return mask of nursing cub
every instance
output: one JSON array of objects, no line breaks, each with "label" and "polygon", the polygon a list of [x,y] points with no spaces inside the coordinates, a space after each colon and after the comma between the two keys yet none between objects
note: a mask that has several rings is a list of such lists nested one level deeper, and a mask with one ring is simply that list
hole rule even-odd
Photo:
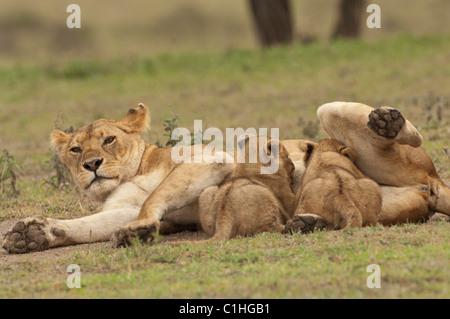
[{"label": "nursing cub", "polygon": [[289,221],[286,226],[287,231],[304,231],[304,216],[319,215],[314,219],[323,221],[329,227],[335,229],[342,229],[348,227],[358,227],[377,224],[382,206],[382,195],[379,185],[359,171],[355,164],[357,153],[352,149],[335,140],[330,139],[309,145],[306,157],[306,170],[303,178],[301,192],[294,218]]},{"label": "nursing cub", "polygon": [[[284,230],[286,221],[293,215],[295,201],[291,186],[294,166],[286,150],[278,141],[273,139],[264,145],[267,156],[273,161],[278,161],[279,166],[277,172],[273,174],[261,174],[261,167],[268,166],[258,158],[256,163],[250,163],[246,157],[245,163],[237,163],[235,169],[224,181],[221,185],[206,188],[199,197],[199,216],[202,227],[207,234],[212,236],[208,241],[224,240],[239,236],[249,236],[262,232],[280,232]],[[248,138],[238,144],[240,148],[245,147],[247,157],[251,148],[251,143]]]}]

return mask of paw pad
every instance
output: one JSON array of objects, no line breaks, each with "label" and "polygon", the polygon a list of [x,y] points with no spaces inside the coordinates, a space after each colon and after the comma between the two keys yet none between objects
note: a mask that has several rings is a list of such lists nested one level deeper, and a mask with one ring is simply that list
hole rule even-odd
[{"label": "paw pad", "polygon": [[369,120],[367,126],[373,131],[380,136],[390,139],[395,138],[402,128],[405,122],[403,115],[397,110],[392,108],[385,107],[381,107],[372,111],[369,116]]},{"label": "paw pad", "polygon": [[314,230],[320,230],[325,229],[327,225],[324,219],[317,215],[310,215],[306,214],[304,215],[297,215],[293,216],[290,220],[288,220],[285,226],[283,233],[290,233],[299,232],[303,234],[310,233],[314,232]]},{"label": "paw pad", "polygon": [[141,226],[133,228],[129,228],[125,227],[120,229],[113,234],[112,241],[112,245],[117,248],[131,246],[133,239],[137,238],[144,243],[150,243],[155,239],[153,234],[157,233],[157,229],[155,225],[149,225],[147,226]]},{"label": "paw pad", "polygon": [[34,219],[27,221],[21,221],[17,222],[5,236],[3,243],[3,248],[10,253],[27,253],[35,251],[39,251],[44,250],[49,248],[49,243],[43,229],[45,220],[39,219]]}]

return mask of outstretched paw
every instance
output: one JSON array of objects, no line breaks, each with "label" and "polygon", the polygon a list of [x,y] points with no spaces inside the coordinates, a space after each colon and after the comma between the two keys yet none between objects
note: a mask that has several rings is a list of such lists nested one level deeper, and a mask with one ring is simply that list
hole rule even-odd
[{"label": "outstretched paw", "polygon": [[327,224],[324,219],[320,216],[313,214],[303,214],[294,216],[289,220],[288,220],[285,226],[284,233],[290,233],[301,232],[302,234],[311,233],[315,230],[322,230],[326,228]]},{"label": "outstretched paw", "polygon": [[393,108],[387,107],[382,107],[372,111],[369,116],[369,120],[367,126],[373,131],[380,136],[390,139],[392,139],[396,137],[402,128],[405,123],[405,119],[401,113],[401,112]]},{"label": "outstretched paw", "polygon": [[45,228],[48,224],[47,220],[42,217],[37,218],[27,218],[16,223],[6,234],[3,241],[3,247],[8,253],[19,254],[45,250],[49,248],[49,238],[47,238]]},{"label": "outstretched paw", "polygon": [[113,247],[119,248],[120,247],[126,247],[132,245],[133,241],[137,239],[144,243],[150,243],[154,240],[155,236],[158,232],[156,225],[150,224],[151,225],[129,226],[123,227],[114,233],[111,239]]}]

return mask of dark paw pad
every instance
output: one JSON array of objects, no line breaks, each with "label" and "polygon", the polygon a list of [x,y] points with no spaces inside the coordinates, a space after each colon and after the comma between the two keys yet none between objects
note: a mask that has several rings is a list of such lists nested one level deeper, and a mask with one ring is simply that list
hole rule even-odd
[{"label": "dark paw pad", "polygon": [[403,115],[398,110],[391,108],[386,107],[382,107],[372,111],[369,116],[369,120],[367,126],[373,131],[380,136],[390,139],[395,138],[402,128],[405,122]]},{"label": "dark paw pad", "polygon": [[113,234],[112,241],[113,246],[118,248],[123,247],[131,246],[133,242],[136,242],[136,238],[143,243],[149,244],[154,240],[154,236],[157,232],[157,228],[153,224],[148,226],[141,226],[133,228],[122,228],[117,231]]},{"label": "dark paw pad", "polygon": [[21,221],[17,222],[5,236],[3,243],[3,248],[9,253],[18,254],[22,253],[26,253],[45,250],[49,248],[49,243],[46,236],[45,232],[43,228],[45,224],[45,219],[36,219],[29,221]]},{"label": "dark paw pad", "polygon": [[296,215],[286,222],[284,233],[289,233],[300,232],[304,234],[314,232],[314,230],[320,230],[325,229],[327,225],[324,219],[317,215],[310,215],[304,214],[306,215]]}]

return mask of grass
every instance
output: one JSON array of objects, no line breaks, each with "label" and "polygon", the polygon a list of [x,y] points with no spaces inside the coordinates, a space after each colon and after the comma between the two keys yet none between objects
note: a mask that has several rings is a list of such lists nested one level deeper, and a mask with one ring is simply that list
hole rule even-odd
[{"label": "grass", "polygon": [[[307,46],[298,45],[286,48],[276,48],[264,50],[236,50],[225,53],[186,54],[149,56],[134,60],[121,59],[111,60],[73,60],[61,65],[44,64],[15,66],[0,69],[1,98],[0,113],[2,144],[20,159],[28,158],[35,164],[49,159],[41,156],[50,154],[48,135],[58,114],[64,114],[70,125],[77,127],[100,117],[120,118],[129,107],[142,101],[151,108],[154,132],[147,137],[151,142],[164,133],[161,123],[171,115],[171,111],[180,115],[179,127],[192,128],[194,119],[202,119],[210,127],[284,127],[280,132],[282,138],[295,138],[302,134],[304,128],[297,125],[299,119],[315,120],[315,109],[324,102],[334,100],[358,100],[373,105],[391,104],[401,108],[414,123],[422,124],[425,99],[431,92],[440,97],[447,97],[447,80],[450,73],[448,52],[450,40],[448,36],[432,37],[418,37],[404,36],[375,43],[339,41],[328,44],[317,43]],[[27,131],[18,129],[27,126]],[[444,117],[449,114],[446,107]]]},{"label": "grass", "polygon": [[[375,106],[390,105],[399,108],[420,130],[425,139],[424,146],[430,154],[441,176],[447,183],[450,179],[449,160],[442,150],[450,145],[449,117],[450,39],[449,35],[431,36],[403,35],[374,42],[358,41],[341,41],[273,48],[265,50],[237,49],[219,53],[179,53],[107,58],[73,59],[66,61],[24,62],[0,67],[0,149],[7,149],[22,167],[16,186],[20,191],[18,197],[1,197],[0,220],[38,215],[50,217],[69,218],[93,213],[99,209],[82,198],[72,186],[57,188],[42,182],[55,176],[48,164],[53,154],[47,138],[54,125],[53,121],[63,114],[68,126],[77,127],[100,117],[121,118],[130,107],[144,101],[152,112],[152,131],[144,137],[148,142],[164,140],[164,120],[179,113],[178,126],[192,129],[194,119],[202,119],[205,125],[222,129],[229,127],[280,127],[280,138],[310,138],[316,140],[326,136],[323,131],[314,129],[316,107],[331,100],[355,100]],[[103,298],[107,297],[184,298],[295,298],[304,297],[373,298],[449,298],[449,223],[440,222],[384,228],[368,228],[338,232],[317,233],[308,236],[267,234],[215,244],[192,245],[175,248],[159,245],[116,250],[105,248],[54,259],[30,260],[0,266],[0,298],[24,297]],[[382,289],[366,288],[366,267],[373,262],[381,266]],[[81,266],[83,289],[66,288],[67,266],[74,263]]]},{"label": "grass", "polygon": [[[449,284],[448,261],[450,257],[448,223],[443,221],[421,225],[403,225],[389,228],[375,227],[337,232],[321,232],[309,235],[285,235],[264,233],[252,238],[234,239],[226,242],[195,245],[186,245],[174,248],[166,245],[140,246],[117,250],[106,248],[77,253],[54,261],[24,261],[17,265],[0,267],[1,297],[80,298],[286,298],[449,298]],[[81,269],[81,289],[69,289],[66,285],[67,274],[66,269],[69,264],[78,264]],[[370,274],[366,268],[371,264],[379,264],[381,271],[381,289],[369,289],[365,283]]]},{"label": "grass", "polygon": [[[135,0],[133,6],[124,6],[121,2],[78,0],[81,11],[82,28],[75,30],[67,29],[66,24],[68,3],[57,0],[47,0],[43,2],[22,2],[11,0],[3,0],[0,15],[0,25],[2,32],[0,39],[0,64],[16,60],[27,61],[71,60],[78,57],[103,58],[110,60],[118,56],[139,57],[145,52],[151,55],[168,52],[214,52],[228,50],[232,48],[254,48],[258,45],[250,15],[248,1],[235,0],[227,1],[192,0],[188,2],[182,0],[162,1]],[[381,29],[362,28],[362,39],[370,41],[396,36],[399,31],[417,35],[447,34],[450,24],[447,14],[450,8],[450,3],[445,0],[376,0],[381,9],[382,25]],[[339,0],[291,0],[291,6],[294,24],[294,38],[297,42],[302,38],[316,38],[322,41],[328,39],[332,33],[337,20]],[[364,12],[363,21],[370,15]]]}]

